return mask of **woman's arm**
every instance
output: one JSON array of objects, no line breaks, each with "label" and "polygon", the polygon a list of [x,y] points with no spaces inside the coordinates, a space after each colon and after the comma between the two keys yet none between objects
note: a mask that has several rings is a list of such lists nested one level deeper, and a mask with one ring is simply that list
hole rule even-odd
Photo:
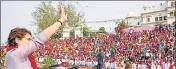
[{"label": "woman's arm", "polygon": [[40,46],[42,46],[54,33],[58,30],[62,23],[66,23],[65,22],[67,19],[67,14],[66,14],[63,6],[60,7],[61,13],[60,14],[61,16],[59,20],[61,21],[59,22],[57,22],[52,25],[44,30],[40,33],[39,34],[39,35],[35,37],[30,41],[29,42],[29,43],[23,46],[19,46],[17,49],[12,52],[12,56],[18,60],[19,59],[21,61],[25,60],[25,58],[26,58],[32,53],[40,48]]},{"label": "woman's arm", "polygon": [[[65,12],[64,7],[62,6],[60,7],[61,12],[60,15],[62,16],[60,18],[59,20],[60,22],[57,22],[52,25],[44,30],[45,30],[43,31],[47,38],[50,38],[59,28],[61,26],[62,23],[65,23],[66,20],[67,20],[67,13]],[[61,23],[61,22],[63,22]]]}]

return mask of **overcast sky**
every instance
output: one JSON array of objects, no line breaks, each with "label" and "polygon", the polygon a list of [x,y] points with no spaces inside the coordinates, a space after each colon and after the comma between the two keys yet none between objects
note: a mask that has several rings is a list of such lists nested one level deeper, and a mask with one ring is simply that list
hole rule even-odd
[{"label": "overcast sky", "polygon": [[[122,19],[126,17],[127,15],[127,13],[132,12],[140,13],[144,4],[151,5],[156,5],[164,2],[166,1],[74,1],[71,3],[75,4],[76,8],[78,12],[82,11],[85,12],[85,16],[84,18],[88,21],[97,21],[101,20],[101,21],[105,20],[118,19]],[[41,1],[1,1],[1,43],[7,40],[8,35],[11,29],[15,28],[16,27],[24,27],[31,31],[31,32],[35,32],[36,31],[36,27],[35,26],[31,26],[33,19],[31,15],[31,14],[35,9],[35,7],[39,4],[41,4]],[[113,30],[112,26],[113,27],[115,27],[115,23],[105,23],[100,25],[90,23],[92,24],[87,24],[92,30],[96,30],[99,28],[97,27],[104,26],[106,29],[106,31]],[[55,6],[57,2],[55,2],[54,1],[53,6]],[[79,4],[75,3],[78,2]],[[111,30],[110,28],[111,26]]]}]

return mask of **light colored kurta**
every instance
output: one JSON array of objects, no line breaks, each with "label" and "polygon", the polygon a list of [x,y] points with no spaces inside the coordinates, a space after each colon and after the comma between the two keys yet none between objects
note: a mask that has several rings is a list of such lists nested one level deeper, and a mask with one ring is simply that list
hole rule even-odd
[{"label": "light colored kurta", "polygon": [[18,46],[20,47],[10,50],[12,51],[7,52],[6,57],[6,64],[5,62],[6,66],[6,69],[33,69],[31,66],[31,64],[28,58],[28,56],[32,53],[36,51],[48,40],[46,36],[42,31],[39,35],[31,39],[33,40],[29,41],[29,43],[23,46]]}]

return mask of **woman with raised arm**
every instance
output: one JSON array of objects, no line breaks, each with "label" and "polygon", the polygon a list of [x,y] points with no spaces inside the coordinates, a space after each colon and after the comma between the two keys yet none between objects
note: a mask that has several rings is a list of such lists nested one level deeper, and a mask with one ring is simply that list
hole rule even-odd
[{"label": "woman with raised arm", "polygon": [[67,13],[65,11],[63,6],[60,6],[60,18],[58,22],[56,22],[52,25],[39,33],[40,34],[33,38],[32,37],[31,32],[24,28],[16,28],[12,29],[9,35],[8,39],[8,43],[9,47],[7,49],[8,51],[6,55],[6,69],[39,69],[36,64],[34,56],[31,54],[36,51],[52,36],[59,28],[59,27],[65,23],[67,19]]}]

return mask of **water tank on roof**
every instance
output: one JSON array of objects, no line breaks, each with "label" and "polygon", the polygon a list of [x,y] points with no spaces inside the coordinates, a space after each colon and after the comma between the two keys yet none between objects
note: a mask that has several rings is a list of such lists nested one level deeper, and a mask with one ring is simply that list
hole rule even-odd
[{"label": "water tank on roof", "polygon": [[139,16],[141,15],[133,12],[131,12],[127,14],[127,17],[134,17]]},{"label": "water tank on roof", "polygon": [[132,17],[137,15],[133,12],[131,12],[127,14],[127,17]]}]

